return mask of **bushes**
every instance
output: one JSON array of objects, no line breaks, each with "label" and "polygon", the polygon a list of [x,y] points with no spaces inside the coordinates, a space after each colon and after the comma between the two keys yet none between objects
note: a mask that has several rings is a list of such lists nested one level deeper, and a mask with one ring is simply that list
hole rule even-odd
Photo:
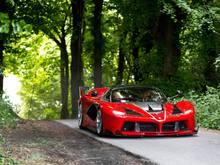
[{"label": "bushes", "polygon": [[11,104],[7,99],[8,98],[2,98],[4,99],[0,99],[0,129],[6,127],[12,127],[16,126],[17,121],[18,123],[19,117],[13,112],[13,108]]},{"label": "bushes", "polygon": [[200,94],[193,92],[188,93],[187,97],[186,98],[192,101],[194,104],[196,108],[197,116],[197,123],[202,127],[213,129],[220,129],[220,87],[216,88],[208,87],[207,90],[207,92],[203,94]]}]

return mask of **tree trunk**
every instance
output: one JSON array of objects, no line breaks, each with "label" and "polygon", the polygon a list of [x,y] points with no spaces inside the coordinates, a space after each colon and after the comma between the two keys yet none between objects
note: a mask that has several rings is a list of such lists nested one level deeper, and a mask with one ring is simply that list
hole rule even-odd
[{"label": "tree trunk", "polygon": [[170,16],[164,15],[162,17],[164,22],[163,26],[165,30],[164,37],[164,44],[165,48],[164,52],[165,54],[163,70],[163,76],[164,78],[168,78],[174,74],[177,68],[173,65],[175,60],[172,58],[174,58],[176,54],[175,53],[175,47],[172,46],[175,46],[173,42],[176,42],[174,41],[173,40],[173,34],[172,34],[174,29],[172,19],[171,20]]},{"label": "tree trunk", "polygon": [[139,59],[139,48],[136,46],[134,46],[132,50],[132,54],[134,59],[133,71],[135,83],[136,81],[137,83],[141,81],[142,79],[141,72],[140,74]]},{"label": "tree trunk", "polygon": [[118,64],[117,75],[117,79],[116,84],[118,85],[122,84],[123,78],[124,66],[125,58],[125,54],[123,48],[123,42],[124,38],[122,37],[119,44],[119,51]]},{"label": "tree trunk", "polygon": [[177,7],[176,12],[177,18],[177,22],[174,22],[174,21],[169,15],[163,14],[160,15],[157,40],[158,40],[158,54],[161,58],[163,60],[162,75],[165,79],[169,79],[174,76],[177,71],[180,58],[181,54],[180,48],[179,33],[182,26],[182,21],[184,18],[184,13],[182,13]]},{"label": "tree trunk", "polygon": [[[215,64],[216,59],[218,56],[216,42],[212,42],[216,40],[215,39],[216,34],[215,34],[210,30],[208,29],[208,25],[203,27],[204,30],[203,31],[205,35],[205,38],[203,40],[204,53],[206,61],[206,66],[204,71],[204,75],[206,82],[206,84],[210,86],[214,86],[217,87],[219,85],[220,81],[220,77],[219,72],[217,72]],[[211,45],[209,44],[212,43]]]},{"label": "tree trunk", "polygon": [[68,102],[69,86],[69,63],[67,49],[66,43],[64,38],[61,42],[61,48],[60,46],[61,56],[60,68],[61,72],[61,101],[62,105],[61,112],[61,119],[65,119],[69,118],[68,106]]},{"label": "tree trunk", "polygon": [[94,73],[94,86],[97,87],[101,87],[102,81],[102,64],[103,42],[103,38],[101,30],[101,20],[102,12],[103,0],[94,0],[95,5],[94,16],[94,27],[93,31],[94,39],[94,55],[93,53],[94,67],[93,71]]},{"label": "tree trunk", "polygon": [[136,42],[138,35],[138,31],[139,30],[135,29],[132,34],[132,54],[134,63],[133,66],[133,71],[135,82],[137,82],[137,83],[143,80],[143,76],[140,70],[139,63],[139,46]]},{"label": "tree trunk", "polygon": [[79,86],[83,85],[83,72],[82,53],[82,45],[83,35],[82,29],[83,25],[82,24],[83,22],[84,0],[71,0],[73,19],[72,21],[73,25],[73,29],[71,39],[71,90],[72,110],[72,116],[75,117],[76,117],[76,115],[78,107],[79,91],[78,92]]},{"label": "tree trunk", "polygon": [[3,71],[4,69],[3,64],[3,55],[4,45],[4,41],[2,40],[0,40],[0,100],[2,98],[3,90]]}]

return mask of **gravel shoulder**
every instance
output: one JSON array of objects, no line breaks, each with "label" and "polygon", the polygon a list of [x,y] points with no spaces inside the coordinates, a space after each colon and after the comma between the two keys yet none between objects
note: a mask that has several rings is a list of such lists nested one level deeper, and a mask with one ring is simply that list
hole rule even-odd
[{"label": "gravel shoulder", "polygon": [[21,123],[14,129],[8,129],[0,130],[1,135],[6,140],[0,144],[0,149],[2,149],[4,154],[3,156],[6,158],[11,158],[15,160],[16,164],[29,165],[29,164],[36,165],[45,165],[43,164],[51,165],[55,164],[76,165],[92,165],[90,164],[99,165],[105,164],[112,165],[116,164],[121,165],[127,164],[132,165],[140,165],[144,164],[149,165],[154,164],[148,160],[141,157],[136,156],[128,152],[123,151],[123,150],[103,142],[98,141],[91,137],[85,135],[76,130],[62,124],[52,121],[25,121]]}]

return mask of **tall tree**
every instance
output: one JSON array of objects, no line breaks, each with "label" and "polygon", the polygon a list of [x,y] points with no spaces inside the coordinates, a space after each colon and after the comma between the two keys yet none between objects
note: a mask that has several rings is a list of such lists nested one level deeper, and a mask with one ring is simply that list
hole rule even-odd
[{"label": "tall tree", "polygon": [[[218,40],[217,38],[218,34],[217,23],[219,23],[217,13],[214,15],[211,14],[211,6],[215,4],[213,0],[207,0],[202,2],[200,2],[204,8],[206,13],[204,16],[204,19],[209,20],[211,20],[209,22],[205,22],[202,26],[201,29],[203,33],[202,39],[202,43],[205,59],[207,63],[204,71],[204,76],[207,84],[213,86],[218,86],[220,82],[220,78],[219,73],[216,69],[215,64],[216,59],[218,56],[217,44]],[[210,7],[210,8],[208,7],[209,5]],[[210,27],[214,26],[213,27],[213,28]],[[216,28],[215,29],[215,30],[212,29]],[[217,1],[216,4],[217,6]]]},{"label": "tall tree", "polygon": [[14,11],[14,7],[12,3],[14,1],[9,1],[3,0],[1,1],[0,2],[0,98],[2,97],[3,89],[4,72],[4,68],[3,64],[4,58],[3,52],[5,48],[5,44],[9,37],[13,31],[12,25],[11,22],[12,18],[13,20]]},{"label": "tall tree", "polygon": [[17,5],[17,17],[25,20],[29,24],[33,25],[35,32],[41,31],[54,41],[60,49],[60,57],[61,61],[60,65],[61,89],[61,101],[62,105],[61,112],[61,118],[68,118],[69,116],[68,108],[69,74],[69,65],[67,48],[66,41],[66,37],[70,31],[70,23],[71,11],[69,2],[64,0],[59,2],[51,0],[49,1],[21,0],[16,1]]},{"label": "tall tree", "polygon": [[143,80],[143,76],[140,70],[140,66],[139,59],[140,61],[139,52],[139,47],[140,47],[138,42],[137,40],[139,33],[137,28],[135,28],[132,32],[132,38],[131,36],[132,40],[131,42],[132,44],[132,54],[134,62],[133,67],[133,71],[135,83],[136,81],[137,83],[142,81]]},{"label": "tall tree", "polygon": [[103,0],[93,0],[95,5],[94,14],[93,28],[94,44],[94,50],[93,57],[94,63],[93,67],[94,67],[93,71],[94,75],[94,86],[96,87],[100,87],[102,84],[102,65],[103,47],[103,38],[101,28],[102,9],[103,5]]},{"label": "tall tree", "polygon": [[124,41],[126,37],[126,33],[123,33],[120,37],[119,46],[118,61],[117,76],[116,84],[118,85],[122,84],[123,79],[123,75],[125,64],[125,51],[123,45],[124,45]]},{"label": "tall tree", "polygon": [[83,32],[83,24],[84,4],[84,0],[73,0],[71,1],[72,15],[72,26],[71,45],[71,90],[72,110],[72,114],[74,118],[76,115],[76,111],[78,108],[79,91],[79,87],[83,85],[83,71],[82,52]]},{"label": "tall tree", "polygon": [[[185,21],[185,26],[183,30],[182,40],[184,44],[182,45],[185,54],[184,59],[190,59],[192,67],[188,66],[187,67],[189,73],[188,76],[192,79],[194,83],[190,83],[193,82],[188,80],[190,84],[194,84],[194,88],[201,90],[206,90],[206,85],[211,86],[218,86],[220,79],[219,70],[215,66],[215,62],[218,55],[218,47],[219,31],[216,25],[220,24],[219,23],[219,8],[218,4],[219,2],[211,0],[192,0],[188,5],[189,10],[188,14],[187,21]],[[186,52],[190,52],[190,54],[186,55]]]},{"label": "tall tree", "polygon": [[178,68],[178,64],[180,59],[181,54],[180,45],[180,34],[183,22],[186,17],[186,13],[180,9],[176,3],[177,2],[171,1],[173,2],[166,2],[170,5],[173,6],[174,12],[173,14],[175,18],[176,19],[172,18],[172,15],[165,13],[160,13],[159,21],[158,25],[157,34],[158,52],[158,56],[160,56],[162,60],[163,58],[163,63],[162,74],[164,78],[168,78],[168,79],[175,75],[176,72]]},{"label": "tall tree", "polygon": [[3,40],[0,39],[0,99],[2,97],[3,89],[3,56],[4,44]]},{"label": "tall tree", "polygon": [[[126,38],[122,39],[127,42],[123,46],[128,45],[127,49],[131,49],[128,52],[130,56],[128,59],[133,59],[127,62],[126,67],[130,68],[131,74],[135,82],[139,83],[145,79],[146,79],[146,75],[144,73],[149,67],[142,67],[143,61],[147,61],[148,53],[152,50],[153,46],[153,29],[155,26],[159,9],[158,0],[147,1],[145,0],[139,0],[137,4],[137,0],[123,1],[115,0],[111,0],[112,6],[115,10],[116,9],[119,16],[122,20],[123,23],[122,26],[120,35],[127,32]],[[146,57],[146,60],[141,59]]]}]

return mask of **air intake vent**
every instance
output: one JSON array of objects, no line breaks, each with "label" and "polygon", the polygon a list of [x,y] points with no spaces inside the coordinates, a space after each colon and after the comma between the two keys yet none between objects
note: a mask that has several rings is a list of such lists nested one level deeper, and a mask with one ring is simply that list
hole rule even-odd
[{"label": "air intake vent", "polygon": [[139,116],[143,116],[143,115],[139,113],[129,109],[125,108],[125,111],[127,115]]},{"label": "air intake vent", "polygon": [[182,113],[181,109],[180,111],[174,104],[174,106],[172,114],[174,115]]},{"label": "air intake vent", "polygon": [[165,131],[183,131],[187,130],[187,126],[186,121],[175,121],[177,122],[172,122],[164,123],[162,127],[162,130]]},{"label": "air intake vent", "polygon": [[122,131],[128,131],[143,132],[157,132],[158,128],[157,124],[153,123],[137,122],[125,122],[123,126]]}]

